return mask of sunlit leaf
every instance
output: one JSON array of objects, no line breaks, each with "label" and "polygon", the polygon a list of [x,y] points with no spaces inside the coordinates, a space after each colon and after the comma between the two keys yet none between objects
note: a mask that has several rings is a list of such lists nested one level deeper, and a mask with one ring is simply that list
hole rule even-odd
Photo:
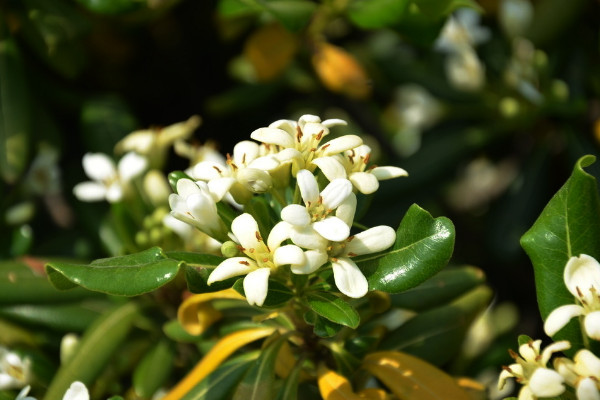
[{"label": "sunlit leaf", "polygon": [[318,369],[318,385],[321,396],[325,400],[360,400],[361,398],[354,392],[350,383],[347,378],[334,371],[327,368],[324,365],[320,365]]},{"label": "sunlit leaf", "polygon": [[402,20],[404,14],[411,0],[352,0],[348,7],[348,15],[351,21],[356,25],[365,29],[374,29],[392,26]]},{"label": "sunlit leaf", "polygon": [[354,308],[343,299],[330,293],[324,292],[309,292],[307,295],[307,301],[310,308],[319,315],[337,324],[348,326],[352,328],[356,328],[360,321],[360,317]]},{"label": "sunlit leaf", "polygon": [[249,36],[244,47],[244,56],[249,60],[253,67],[258,81],[268,81],[280,75],[293,59],[297,48],[297,40],[295,36],[278,24],[272,24],[261,27]]},{"label": "sunlit leaf", "polygon": [[222,315],[221,312],[212,307],[209,302],[214,299],[238,299],[243,300],[245,298],[232,289],[227,289],[222,291],[194,295],[188,298],[179,306],[177,316],[178,320],[185,331],[191,335],[199,335],[205,331],[212,323],[220,319]]}]

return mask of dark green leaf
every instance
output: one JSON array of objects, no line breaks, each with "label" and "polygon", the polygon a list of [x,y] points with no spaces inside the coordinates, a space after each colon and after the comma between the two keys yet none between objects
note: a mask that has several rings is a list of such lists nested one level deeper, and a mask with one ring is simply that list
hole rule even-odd
[{"label": "dark green leaf", "polygon": [[177,342],[186,343],[194,343],[200,340],[201,335],[191,335],[185,331],[177,319],[175,319],[168,322],[163,325],[163,331],[166,336],[170,339]]},{"label": "dark green leaf", "polygon": [[213,269],[225,259],[225,258],[209,254],[204,254],[189,252],[168,252],[167,256],[173,259],[185,262],[184,268],[185,276],[189,290],[193,293],[204,293],[222,290],[231,287],[237,278],[231,278],[224,281],[216,282],[209,286],[207,283],[208,278]]},{"label": "dark green leaf", "polygon": [[169,341],[165,340],[161,340],[147,353],[137,366],[133,374],[133,385],[136,395],[142,398],[151,398],[160,387],[165,383],[171,372],[175,356],[174,351]]},{"label": "dark green leaf", "polygon": [[316,4],[312,2],[303,0],[273,0],[267,2],[265,1],[261,2],[262,7],[269,13],[275,17],[285,28],[291,31],[296,32],[304,28],[312,16],[316,8]]},{"label": "dark green leaf", "polygon": [[[277,281],[269,280],[268,285],[268,292],[262,307],[276,307],[280,306],[284,304],[294,296],[293,292],[288,288],[284,285]],[[242,295],[245,296],[243,285],[243,279],[238,279],[233,286],[233,289]]]},{"label": "dark green leaf", "polygon": [[524,344],[529,344],[527,343],[533,342],[533,339],[527,335],[519,335],[518,340],[518,345],[521,346]]},{"label": "dark green leaf", "polygon": [[442,365],[451,360],[459,352],[467,330],[476,317],[487,307],[492,296],[491,288],[484,286],[476,288],[447,305],[430,310],[419,314],[388,334],[382,341],[380,345],[380,349],[402,351],[419,357],[436,365]]},{"label": "dark green leaf", "polygon": [[6,306],[0,306],[0,316],[10,319],[23,324],[46,327],[59,332],[80,332],[84,330],[100,315],[99,309],[106,308],[104,304],[96,302],[85,304],[26,304]]},{"label": "dark green leaf", "polygon": [[91,385],[109,361],[114,351],[122,344],[132,327],[135,319],[140,315],[138,306],[134,301],[130,301],[109,311],[96,320],[86,331],[78,345],[77,351],[68,361],[60,367],[47,390],[43,400],[61,400],[72,382],[76,380],[80,381],[87,385]]},{"label": "dark green leaf", "polygon": [[249,1],[239,0],[219,0],[218,5],[218,10],[219,14],[225,17],[236,17],[244,15],[247,15],[259,12],[263,9],[253,0]]},{"label": "dark green leaf", "polygon": [[473,0],[412,0],[426,16],[432,19],[438,19],[451,13],[457,9],[465,7],[472,8],[481,12],[484,10]]},{"label": "dark green leaf", "polygon": [[77,0],[81,5],[85,7],[90,11],[94,13],[102,14],[113,15],[121,14],[133,11],[140,8],[144,2],[138,1],[139,2],[128,0]]},{"label": "dark green leaf", "polygon": [[315,314],[314,317],[314,327],[313,331],[317,336],[326,338],[334,336],[343,328],[343,326],[329,320],[328,319]]},{"label": "dark green leaf", "polygon": [[303,359],[300,359],[296,364],[288,376],[285,380],[277,395],[276,400],[296,400],[298,393],[298,386],[300,373],[302,369],[303,363]]},{"label": "dark green leaf", "polygon": [[277,215],[264,197],[258,197],[256,196],[251,199],[249,203],[244,206],[244,211],[250,213],[254,217],[258,224],[261,235],[265,238],[267,238],[269,233],[274,225],[279,221],[279,216]]},{"label": "dark green leaf", "polygon": [[416,205],[412,205],[402,220],[398,229],[395,244],[389,249],[383,252],[356,257],[354,259],[369,281],[370,290],[379,290],[392,293],[397,293],[415,287],[434,275],[446,265],[452,254],[454,245],[454,227],[451,221],[444,217],[434,218],[426,211]]},{"label": "dark green leaf", "polygon": [[[538,304],[541,316],[544,321],[550,312],[561,305],[573,303],[573,296],[568,292],[563,279],[564,267],[570,257],[586,254],[600,260],[600,200],[596,179],[583,170],[595,161],[594,156],[584,156],[577,162],[570,177],[560,190],[555,194],[532,227],[521,239],[521,244],[529,257],[534,267]],[[574,349],[581,347],[581,332],[575,320],[553,338],[570,340]]]},{"label": "dark green leaf", "polygon": [[485,281],[485,274],[478,268],[470,266],[463,266],[461,267],[445,269],[416,287],[398,294],[391,295],[392,306],[419,311],[448,303],[448,302]]},{"label": "dark green leaf", "polygon": [[349,5],[347,10],[350,20],[356,25],[365,29],[374,29],[388,27],[393,25],[401,21],[411,0],[354,0]]},{"label": "dark green leaf", "polygon": [[179,270],[181,262],[166,257],[160,248],[155,247],[139,253],[123,256],[101,259],[94,261],[88,265],[71,264],[59,262],[47,263],[46,268],[50,281],[59,288],[64,288],[65,280],[88,289],[114,295],[133,296],[152,291],[166,284],[175,278]]},{"label": "dark green leaf", "polygon": [[343,299],[330,293],[322,292],[309,292],[306,296],[309,307],[319,315],[334,323],[344,325],[352,328],[356,328],[359,325],[360,319],[359,315],[355,309]]}]

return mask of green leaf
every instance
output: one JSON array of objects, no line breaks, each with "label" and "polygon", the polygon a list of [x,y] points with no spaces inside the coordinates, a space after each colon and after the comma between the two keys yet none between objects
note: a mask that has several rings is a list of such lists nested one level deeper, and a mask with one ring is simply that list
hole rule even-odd
[{"label": "green leaf", "polygon": [[381,349],[402,351],[419,357],[436,365],[443,365],[452,359],[460,349],[466,333],[469,327],[474,320],[488,305],[492,297],[492,290],[486,286],[481,286],[476,288],[447,305],[430,310],[417,315],[387,335],[380,344]]},{"label": "green leaf", "polygon": [[261,7],[253,0],[249,1],[239,0],[219,0],[217,9],[218,9],[219,14],[225,17],[236,17],[240,16],[253,14],[262,11]]},{"label": "green leaf", "polygon": [[527,335],[526,335],[523,334],[518,336],[518,342],[519,346],[533,342],[533,339]]},{"label": "green leaf", "polygon": [[45,327],[61,332],[80,332],[86,329],[100,314],[99,308],[106,308],[104,304],[96,302],[85,304],[25,304],[6,306],[0,306],[0,316],[13,320],[22,324]]},{"label": "green leaf", "polygon": [[162,329],[165,335],[170,339],[177,342],[186,343],[193,343],[197,342],[201,340],[201,335],[192,335],[185,331],[180,323],[177,319],[169,321],[163,325]]},{"label": "green leaf", "polygon": [[[268,292],[262,307],[276,307],[280,306],[284,304],[294,296],[293,292],[283,284],[277,281],[269,280],[268,285]],[[232,288],[242,295],[245,296],[243,285],[243,279],[237,279]]]},{"label": "green leaf", "polygon": [[140,8],[140,6],[146,2],[126,0],[77,0],[78,4],[79,3],[90,11],[94,13],[112,15],[122,14],[133,11]]},{"label": "green leaf", "polygon": [[275,363],[281,347],[288,338],[289,334],[280,336],[277,332],[275,338],[267,339],[266,344],[262,349],[260,356],[249,369],[244,378],[238,385],[232,400],[270,400],[274,398],[275,394],[274,386],[275,376]]},{"label": "green leaf", "polygon": [[398,294],[390,295],[392,306],[419,311],[446,304],[458,296],[470,290],[485,281],[485,276],[482,270],[478,268],[470,266],[463,266],[461,267],[444,269],[418,286]]},{"label": "green leaf", "polygon": [[185,262],[184,269],[185,276],[189,290],[193,293],[204,293],[217,291],[229,288],[235,283],[237,277],[231,278],[224,281],[216,282],[209,286],[207,283],[208,278],[213,269],[222,262],[225,258],[209,254],[204,254],[189,252],[170,252],[166,253],[169,258]]},{"label": "green leaf", "polygon": [[0,174],[7,183],[14,183],[24,171],[29,155],[29,151],[31,122],[33,118],[24,66],[16,42],[11,38],[0,41]]},{"label": "green leaf", "polygon": [[181,179],[193,179],[183,171],[174,171],[168,174],[168,180],[171,187],[174,193],[177,193],[177,182]]},{"label": "green leaf", "polygon": [[313,325],[314,325],[313,331],[317,336],[325,338],[332,337],[336,335],[343,327],[343,325],[338,324],[329,320],[328,319],[315,314],[314,319]]},{"label": "green leaf", "polygon": [[77,351],[67,362],[60,367],[47,390],[43,400],[61,400],[72,382],[78,380],[89,386],[107,365],[113,353],[124,341],[131,329],[136,318],[140,316],[140,311],[138,306],[134,301],[130,301],[111,310],[100,317],[88,328],[78,344]]},{"label": "green leaf", "polygon": [[303,359],[298,360],[294,367],[288,376],[285,380],[277,395],[276,400],[296,400],[298,393],[298,386],[300,374],[302,370],[303,364]]},{"label": "green leaf", "polygon": [[241,379],[261,353],[258,351],[253,351],[231,359],[224,363],[218,368],[190,390],[181,400],[221,400],[230,399],[233,391]]},{"label": "green leaf", "polygon": [[348,16],[354,24],[364,29],[374,29],[388,27],[393,25],[401,21],[407,8],[411,0],[353,0],[349,5],[347,9]]},{"label": "green leaf", "polygon": [[312,16],[316,8],[316,4],[312,2],[303,0],[274,0],[270,1],[261,1],[261,7],[273,16],[287,29],[293,32],[296,32],[304,28]]},{"label": "green leaf", "polygon": [[309,307],[319,315],[332,322],[354,328],[358,327],[360,321],[360,317],[357,311],[343,299],[330,293],[324,292],[309,292],[306,296]]},{"label": "green leaf", "polygon": [[[538,304],[541,316],[544,321],[550,312],[561,305],[573,304],[573,297],[566,288],[563,278],[564,267],[570,257],[586,254],[600,260],[600,199],[596,179],[583,169],[594,163],[597,158],[588,155],[579,159],[570,177],[560,190],[554,195],[532,227],[521,239],[521,244],[533,264]],[[573,321],[553,338],[557,340],[570,340],[574,350],[580,348],[582,340],[581,334],[577,321]]]},{"label": "green leaf", "polygon": [[457,9],[465,7],[472,8],[483,13],[483,9],[473,0],[413,0],[413,3],[417,5],[424,15],[432,19],[438,19],[448,15]]},{"label": "green leaf", "polygon": [[160,387],[162,387],[170,375],[175,357],[174,351],[169,341],[165,340],[161,340],[148,352],[137,366],[133,374],[133,387],[136,395],[142,398],[151,398]]},{"label": "green leaf", "polygon": [[418,285],[434,275],[446,265],[453,252],[455,232],[452,222],[445,217],[433,218],[429,213],[413,203],[403,218],[397,231],[395,244],[388,250],[378,253],[355,257],[354,260],[361,269],[369,282],[370,290],[379,290],[391,293],[397,293],[409,289]]},{"label": "green leaf", "polygon": [[135,296],[152,291],[166,284],[175,278],[182,263],[166,257],[160,248],[154,247],[139,253],[96,260],[88,265],[71,264],[59,262],[51,262],[46,265],[46,271],[51,282],[59,289],[65,289],[72,285],[78,285],[90,290],[116,295],[129,296]]}]

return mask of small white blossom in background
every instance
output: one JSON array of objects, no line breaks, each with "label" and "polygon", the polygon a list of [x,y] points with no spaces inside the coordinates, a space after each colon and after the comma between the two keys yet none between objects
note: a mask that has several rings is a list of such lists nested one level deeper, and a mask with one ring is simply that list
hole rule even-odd
[{"label": "small white blossom in background", "polygon": [[83,156],[83,167],[86,174],[92,181],[83,182],[76,185],[73,189],[74,194],[79,200],[86,201],[95,201],[106,200],[111,203],[118,202],[123,199],[129,189],[129,185],[132,180],[143,173],[148,164],[147,159],[135,153],[131,152],[123,156],[117,166],[111,158],[104,154],[100,153],[88,153]]},{"label": "small white blossom in background", "polygon": [[542,398],[559,396],[565,389],[563,376],[554,370],[546,367],[553,353],[565,350],[570,348],[570,343],[566,341],[555,342],[540,352],[541,340],[535,340],[528,343],[524,344],[519,347],[519,354],[510,351],[511,356],[517,362],[504,368],[499,377],[498,385],[498,389],[502,390],[508,378],[515,378],[522,386],[519,392],[518,400],[533,400],[540,397]]},{"label": "small white blossom in background", "polygon": [[582,349],[577,352],[573,361],[564,357],[558,358],[554,361],[554,368],[564,377],[566,382],[571,386],[576,389],[577,400],[600,400],[600,359],[587,349]]},{"label": "small white blossom in background", "polygon": [[569,322],[574,317],[583,316],[583,321],[582,326],[585,333],[591,338],[595,340],[600,340],[600,263],[594,258],[584,253],[579,256],[570,258],[565,267],[563,277],[566,286],[569,291],[576,299],[579,304],[571,304],[561,306],[551,312],[546,319],[544,326],[544,330],[549,336],[553,336]]},{"label": "small white blossom in background", "polygon": [[[86,386],[81,382],[75,380],[70,386],[65,393],[62,400],[90,400],[89,392]],[[37,400],[37,399],[28,395],[31,388],[30,386],[26,386],[20,391],[15,400]]]},{"label": "small white blossom in background", "polygon": [[534,12],[532,3],[528,0],[502,0],[500,3],[498,13],[500,25],[506,34],[510,37],[518,37],[523,35],[529,27],[533,18]]},{"label": "small white blossom in background", "polygon": [[485,67],[481,62],[476,53],[473,49],[468,49],[458,53],[454,53],[449,56],[446,61],[446,73],[451,84],[457,89],[470,92],[476,91],[482,88],[485,83]]},{"label": "small white blossom in background", "polygon": [[0,347],[0,390],[20,389],[29,384],[32,377],[31,368],[31,362],[29,358],[23,357],[16,353],[4,347]]}]

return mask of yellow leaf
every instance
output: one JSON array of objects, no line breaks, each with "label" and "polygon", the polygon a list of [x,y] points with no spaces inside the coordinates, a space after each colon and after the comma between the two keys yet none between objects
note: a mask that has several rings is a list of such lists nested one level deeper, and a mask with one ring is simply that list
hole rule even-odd
[{"label": "yellow leaf", "polygon": [[270,335],[276,329],[269,327],[257,328],[238,331],[230,334],[219,340],[191,371],[161,400],[176,400],[180,399],[184,396],[195,386],[214,370],[235,351],[247,344]]},{"label": "yellow leaf", "polygon": [[352,98],[363,99],[369,96],[371,90],[369,78],[363,68],[354,57],[343,49],[327,43],[322,43],[317,46],[312,59],[313,66],[324,86],[333,92],[340,93]]},{"label": "yellow leaf", "polygon": [[221,291],[209,293],[204,293],[195,295],[188,298],[179,306],[177,318],[179,322],[186,332],[192,335],[199,335],[205,331],[210,325],[221,318],[221,313],[208,302],[215,299],[238,299],[242,300],[245,298],[232,289],[227,289]]},{"label": "yellow leaf", "polygon": [[249,62],[253,65],[256,75],[257,81],[267,81],[276,77],[287,67],[294,57],[297,49],[297,41],[295,36],[278,24],[270,24],[262,27],[256,31],[248,38],[244,48],[244,55]]},{"label": "yellow leaf", "polygon": [[472,379],[465,377],[459,377],[461,378],[456,378],[456,382],[467,394],[471,400],[483,400],[487,399],[486,387],[480,383]]},{"label": "yellow leaf", "polygon": [[456,384],[452,377],[436,367],[416,357],[404,353],[391,351],[385,351],[370,354],[366,356],[363,362],[363,367],[370,372],[386,385],[391,392],[401,400],[443,400],[447,399],[460,400],[471,400],[470,396]]},{"label": "yellow leaf", "polygon": [[384,391],[384,390],[376,388],[368,388],[362,390],[358,392],[358,394],[361,399],[376,400],[386,400],[390,398],[389,394]]},{"label": "yellow leaf", "polygon": [[318,369],[318,385],[321,396],[325,400],[359,400],[363,399],[354,392],[348,380],[343,376],[332,370],[327,369],[324,365],[320,365]]}]

